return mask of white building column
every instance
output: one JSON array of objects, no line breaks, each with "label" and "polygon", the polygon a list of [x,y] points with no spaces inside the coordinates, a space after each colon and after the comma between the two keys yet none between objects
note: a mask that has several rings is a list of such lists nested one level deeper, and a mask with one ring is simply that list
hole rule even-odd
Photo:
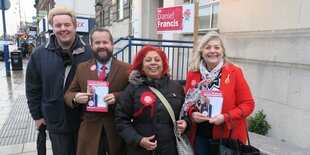
[{"label": "white building column", "polygon": [[158,37],[157,33],[156,18],[156,9],[160,7],[160,1],[156,0],[133,0],[132,15],[132,19],[133,31],[134,37],[141,38],[152,38],[157,39]]}]

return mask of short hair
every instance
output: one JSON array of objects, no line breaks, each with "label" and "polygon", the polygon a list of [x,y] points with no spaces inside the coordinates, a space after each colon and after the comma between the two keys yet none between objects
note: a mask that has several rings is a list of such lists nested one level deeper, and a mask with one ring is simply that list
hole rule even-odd
[{"label": "short hair", "polygon": [[71,18],[71,20],[75,28],[77,27],[77,23],[76,16],[75,12],[71,9],[67,7],[56,7],[54,8],[49,11],[48,18],[48,22],[52,27],[53,25],[53,20],[54,16],[59,15],[69,15]]},{"label": "short hair", "polygon": [[166,74],[170,71],[170,67],[169,66],[167,57],[164,51],[158,48],[152,47],[154,46],[147,45],[145,46],[143,46],[138,52],[133,61],[133,63],[129,69],[129,74],[134,70],[138,70],[143,76],[144,74],[142,70],[143,64],[143,60],[147,53],[151,51],[154,51],[158,53],[162,60],[163,65],[163,69],[164,69],[161,76],[165,75]]},{"label": "short hair", "polygon": [[200,61],[203,59],[202,54],[207,43],[212,40],[216,40],[220,42],[220,44],[224,51],[224,57],[223,55],[224,63],[228,63],[229,62],[227,58],[226,53],[225,47],[223,41],[221,37],[218,33],[214,31],[210,31],[200,39],[198,46],[194,52],[192,58],[191,62],[190,63],[190,67],[189,67],[191,71],[199,71],[200,69]]},{"label": "short hair", "polygon": [[94,28],[90,31],[89,36],[90,43],[91,45],[93,40],[92,37],[94,32],[107,32],[109,34],[110,38],[109,38],[112,44],[113,44],[113,37],[111,33],[108,29],[101,27],[97,27],[95,28]]}]

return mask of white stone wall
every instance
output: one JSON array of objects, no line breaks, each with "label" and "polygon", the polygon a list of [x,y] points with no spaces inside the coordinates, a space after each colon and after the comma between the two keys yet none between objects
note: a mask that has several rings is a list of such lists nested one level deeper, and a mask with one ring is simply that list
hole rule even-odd
[{"label": "white stone wall", "polygon": [[304,0],[290,1],[292,0],[274,0],[270,1],[266,0],[220,0],[219,25],[219,30],[224,39],[227,50],[227,54],[233,62],[241,66],[251,89],[256,103],[255,111],[263,109],[272,128],[269,132],[268,136],[308,149],[310,148],[310,131],[310,105],[308,102],[310,99],[310,79],[310,20],[307,19],[310,12],[310,1]]},{"label": "white stone wall", "polygon": [[308,102],[310,98],[309,95],[310,85],[309,78],[310,76],[309,67],[302,67],[300,68],[294,65],[287,64],[283,66],[282,65],[265,62],[246,61],[237,59],[232,59],[234,63],[238,65],[243,69],[245,76],[252,91],[256,105],[254,113],[259,110],[263,109],[265,114],[267,114],[267,121],[272,125],[267,136],[280,140],[305,148],[310,148],[310,140],[305,137],[310,137],[310,122],[309,124],[310,116],[309,112],[310,108]]},{"label": "white stone wall", "polygon": [[[120,38],[121,37],[126,37],[131,34],[129,34],[129,18],[125,19],[116,23],[114,23],[110,26],[104,27],[108,29],[109,29],[113,37],[113,39],[114,41]],[[128,41],[121,41],[114,45],[114,51],[117,51],[124,47],[124,46],[128,44]],[[124,58],[127,63],[128,57],[129,57],[128,52],[124,52]],[[122,56],[120,56],[119,60],[121,60]],[[132,53],[131,57],[135,56]]]},{"label": "white stone wall", "polygon": [[310,26],[310,20],[307,20],[309,16],[310,12],[310,0],[220,0],[220,4],[219,23],[221,32],[230,32],[251,31],[274,30],[284,29],[309,28]]},{"label": "white stone wall", "polygon": [[310,137],[310,111],[310,105],[308,102],[310,99],[309,91],[310,93],[310,54],[309,50],[310,34],[310,29],[301,31],[296,30],[286,31],[284,37],[282,31],[268,31],[240,33],[222,33],[226,46],[227,54],[233,62],[239,65],[243,70],[250,87],[256,103],[255,111],[263,109],[271,126],[268,136],[291,143],[304,148],[310,148],[310,139],[304,137]]},{"label": "white stone wall", "polygon": [[113,35],[113,39],[115,40],[121,37],[127,37],[129,34],[129,19],[127,19],[129,18],[125,19],[116,23],[114,23],[110,26],[105,27],[110,30],[111,34]]}]

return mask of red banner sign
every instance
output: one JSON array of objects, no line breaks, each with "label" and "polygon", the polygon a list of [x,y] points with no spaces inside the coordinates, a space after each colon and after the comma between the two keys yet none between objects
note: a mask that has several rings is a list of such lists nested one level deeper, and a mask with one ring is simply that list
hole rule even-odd
[{"label": "red banner sign", "polygon": [[177,7],[161,8],[157,9],[157,25],[158,31],[165,31],[178,30],[182,30],[183,19],[182,14],[182,6],[175,6]]}]

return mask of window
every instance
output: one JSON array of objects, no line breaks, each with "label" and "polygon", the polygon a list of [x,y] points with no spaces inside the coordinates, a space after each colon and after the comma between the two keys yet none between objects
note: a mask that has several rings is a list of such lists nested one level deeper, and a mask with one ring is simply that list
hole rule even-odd
[{"label": "window", "polygon": [[104,10],[101,10],[100,13],[100,26],[103,27],[104,25]]},{"label": "window", "polygon": [[117,6],[118,12],[118,20],[122,20],[123,19],[124,5],[124,0],[118,0],[118,8]]},{"label": "window", "polygon": [[113,21],[113,12],[112,7],[111,5],[108,9],[108,24],[111,25],[112,25]]},{"label": "window", "polygon": [[[219,0],[198,0],[199,4],[198,28],[199,30],[200,31],[214,29],[216,29],[218,26],[218,20],[219,4]],[[194,0],[184,0],[184,3],[193,3]]]},{"label": "window", "polygon": [[200,2],[199,4],[199,8],[198,25],[198,29],[200,30],[204,30],[217,28],[218,24],[218,18],[219,6],[218,1],[208,0],[200,0],[204,2]]}]

